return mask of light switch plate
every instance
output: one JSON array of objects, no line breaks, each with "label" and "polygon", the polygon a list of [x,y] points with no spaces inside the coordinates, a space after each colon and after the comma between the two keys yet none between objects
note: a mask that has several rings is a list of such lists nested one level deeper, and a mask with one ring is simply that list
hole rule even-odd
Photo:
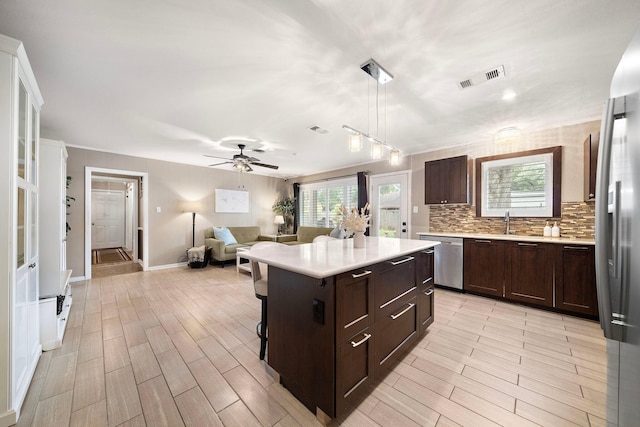
[{"label": "light switch plate", "polygon": [[159,207],[156,207],[156,211],[157,213],[161,213],[161,207],[157,206]]},{"label": "light switch plate", "polygon": [[413,213],[416,214],[418,213],[418,206],[413,206]]}]

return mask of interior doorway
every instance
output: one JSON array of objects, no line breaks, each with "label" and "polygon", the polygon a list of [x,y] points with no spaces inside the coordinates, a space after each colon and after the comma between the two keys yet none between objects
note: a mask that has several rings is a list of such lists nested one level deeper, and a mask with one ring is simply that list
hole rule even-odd
[{"label": "interior doorway", "polygon": [[148,237],[147,178],[147,174],[139,172],[87,167],[85,177],[85,278],[102,277],[148,269],[148,257],[143,249],[148,247]]},{"label": "interior doorway", "polygon": [[409,182],[410,171],[397,172],[370,176],[370,210],[372,214],[370,232],[371,236],[405,238],[406,239],[410,237],[410,227],[408,215],[409,209],[409,196],[410,193]]}]

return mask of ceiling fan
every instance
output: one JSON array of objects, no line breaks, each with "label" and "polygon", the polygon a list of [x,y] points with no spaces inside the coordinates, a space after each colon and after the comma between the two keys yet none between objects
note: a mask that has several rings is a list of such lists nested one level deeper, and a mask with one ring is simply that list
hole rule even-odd
[{"label": "ceiling fan", "polygon": [[[273,169],[277,170],[279,166],[261,163],[259,159],[245,155],[243,152],[247,146],[244,144],[238,144],[238,148],[240,149],[240,154],[236,154],[230,159],[225,158],[211,155],[203,155],[209,157],[222,159],[226,160],[226,161],[209,165],[210,166],[216,166],[224,164],[232,164],[233,168],[243,172],[250,172],[254,170],[250,166],[259,166]],[[255,149],[250,151],[261,152],[265,152],[259,149]]]}]

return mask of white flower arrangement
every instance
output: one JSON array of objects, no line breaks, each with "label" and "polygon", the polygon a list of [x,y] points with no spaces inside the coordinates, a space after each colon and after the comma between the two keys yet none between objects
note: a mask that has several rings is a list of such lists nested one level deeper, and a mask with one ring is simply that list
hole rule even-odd
[{"label": "white flower arrangement", "polygon": [[350,210],[343,206],[339,207],[343,217],[342,226],[346,231],[348,235],[350,235],[358,231],[363,233],[369,225],[369,221],[371,216],[369,213],[369,204],[367,203],[359,212],[356,207]]}]

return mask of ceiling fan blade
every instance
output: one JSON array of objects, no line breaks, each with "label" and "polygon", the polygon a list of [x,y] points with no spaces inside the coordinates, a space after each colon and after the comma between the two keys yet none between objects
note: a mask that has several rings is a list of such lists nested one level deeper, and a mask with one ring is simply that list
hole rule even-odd
[{"label": "ceiling fan blade", "polygon": [[275,170],[279,169],[279,166],[262,163],[256,162],[250,162],[251,165],[259,166],[267,168],[275,169]]},{"label": "ceiling fan blade", "polygon": [[232,161],[227,161],[223,162],[214,164],[208,165],[210,167],[226,164],[233,163]]},{"label": "ceiling fan blade", "polygon": [[248,157],[246,160],[250,162],[258,162],[261,160],[254,157]]},{"label": "ceiling fan blade", "polygon": [[213,155],[204,154],[203,156],[213,158],[215,158],[227,160],[232,160],[226,157],[215,156]]}]

